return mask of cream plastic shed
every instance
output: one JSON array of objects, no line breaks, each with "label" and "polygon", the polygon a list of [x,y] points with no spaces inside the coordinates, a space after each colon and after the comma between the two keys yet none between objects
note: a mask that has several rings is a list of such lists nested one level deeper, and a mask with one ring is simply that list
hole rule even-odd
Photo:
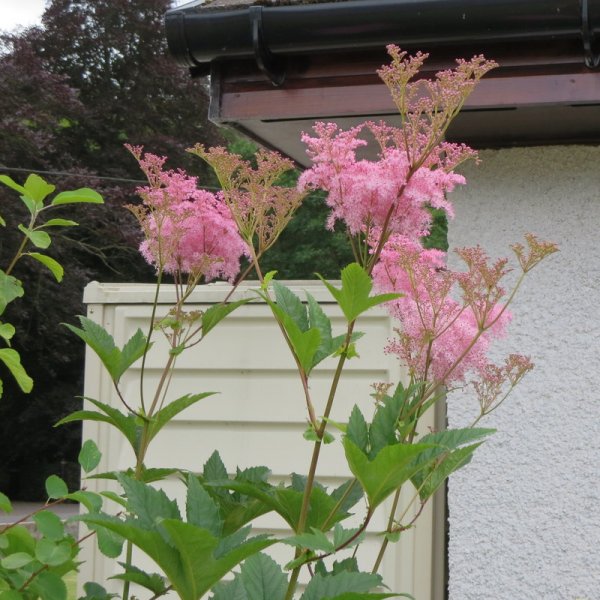
[{"label": "cream plastic shed", "polygon": [[[255,301],[238,308],[197,346],[181,355],[177,362],[169,397],[175,399],[187,393],[210,391],[219,392],[182,413],[157,436],[146,463],[153,467],[177,467],[199,472],[214,449],[218,449],[229,471],[256,465],[266,465],[271,469],[274,482],[288,479],[291,472],[306,473],[310,461],[311,445],[301,436],[306,427],[302,388],[294,369],[293,361],[265,302]],[[438,500],[423,513],[416,528],[406,531],[399,543],[390,547],[382,567],[382,576],[391,589],[410,593],[420,600],[443,598],[443,501]],[[392,322],[383,309],[376,309],[359,320],[357,330],[366,333],[357,346],[361,358],[350,360],[338,394],[338,404],[331,415],[334,420],[346,421],[355,403],[367,414],[372,403],[370,385],[375,382],[398,382],[403,375],[397,358],[384,354],[383,349],[392,332]],[[105,327],[121,346],[138,328],[148,330],[155,286],[135,284],[101,284],[94,282],[87,286],[84,297],[90,318]],[[85,422],[83,438],[95,440],[103,451],[100,471],[125,469],[132,465],[133,456],[129,446],[104,423]],[[86,361],[85,396],[119,407],[120,402],[97,357],[88,350]],[[350,476],[339,440],[325,447],[318,475],[325,485],[337,486]],[[106,582],[113,573],[114,562],[105,559],[91,543],[84,551],[80,581]],[[332,319],[334,331],[341,333],[344,323],[343,316],[319,281],[286,282],[302,298],[306,289],[319,301]],[[335,366],[333,359],[326,359],[311,375],[311,386],[318,414],[322,412],[328,388]],[[218,283],[198,287],[190,300],[189,306],[200,310],[224,299],[230,288],[227,284]],[[377,512],[358,557],[371,564],[379,548],[377,532],[385,529],[387,504]],[[148,358],[145,385],[149,389],[156,383],[167,352],[166,343],[156,333],[156,342]],[[138,404],[140,366],[138,362],[121,380],[128,403]],[[285,525],[276,515],[267,514],[254,523],[259,532],[269,531],[280,537],[286,534]],[[164,315],[175,298],[174,287],[164,286],[161,291],[159,313]],[[284,564],[291,558],[289,546],[275,545],[271,553]],[[162,486],[168,494],[176,496],[183,491],[174,476]],[[235,293],[231,300],[254,295],[251,285],[243,285]],[[88,489],[96,491],[107,487],[105,480],[88,480]],[[428,425],[434,426],[434,418],[430,416]]]}]

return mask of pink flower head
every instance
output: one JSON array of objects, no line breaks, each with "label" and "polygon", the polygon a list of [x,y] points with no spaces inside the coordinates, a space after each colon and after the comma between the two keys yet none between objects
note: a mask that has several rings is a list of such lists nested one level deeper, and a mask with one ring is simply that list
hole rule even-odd
[{"label": "pink flower head", "polygon": [[391,315],[400,321],[398,336],[388,344],[387,351],[397,354],[408,366],[414,377],[446,385],[463,380],[468,371],[482,369],[487,363],[486,355],[492,338],[501,336],[510,317],[504,307],[498,303],[491,306],[485,316],[485,325],[480,327],[479,316],[468,303],[458,301],[452,297],[452,292],[464,278],[464,274],[451,271],[445,268],[445,253],[438,250],[424,250],[419,243],[402,236],[394,236],[384,245],[379,262],[373,270],[373,279],[380,290],[402,293],[403,297],[388,304]]},{"label": "pink flower head", "polygon": [[239,271],[239,258],[248,254],[248,247],[240,237],[228,207],[215,194],[197,188],[197,178],[188,176],[184,171],[162,171],[165,159],[151,154],[142,155],[140,147],[132,150],[151,185],[136,190],[143,200],[143,206],[130,207],[140,222],[145,238],[139,249],[148,263],[168,273],[189,273],[196,277],[202,276],[207,280],[222,278],[232,281]]}]

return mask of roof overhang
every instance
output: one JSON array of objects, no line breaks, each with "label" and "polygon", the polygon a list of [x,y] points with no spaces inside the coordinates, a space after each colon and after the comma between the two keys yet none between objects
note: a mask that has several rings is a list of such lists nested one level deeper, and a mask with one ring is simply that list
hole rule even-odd
[{"label": "roof overhang", "polygon": [[[431,73],[451,65],[454,57],[467,57],[482,53],[501,64],[481,82],[449,132],[449,137],[481,147],[574,142],[600,143],[600,74],[596,52],[600,29],[600,0],[468,0],[342,0],[325,2],[312,0],[279,0],[276,6],[264,6],[249,0],[217,0],[207,3],[194,2],[166,13],[166,28],[171,52],[195,74],[211,73],[211,121],[229,125],[305,164],[305,152],[298,135],[316,120],[334,120],[343,125],[352,125],[369,117],[393,122],[398,118],[386,88],[379,80],[374,70],[386,61],[385,44],[393,42],[408,50],[422,50],[431,53],[427,68]],[[224,4],[234,4],[229,8],[219,8]]]}]

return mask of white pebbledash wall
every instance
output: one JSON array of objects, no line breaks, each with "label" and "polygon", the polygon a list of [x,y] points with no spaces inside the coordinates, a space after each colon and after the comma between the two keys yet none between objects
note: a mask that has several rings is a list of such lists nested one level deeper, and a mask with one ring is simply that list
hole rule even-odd
[{"label": "white pebbledash wall", "polygon": [[[502,342],[498,357],[511,350],[531,354],[536,366],[502,407],[484,423],[499,430],[476,454],[472,464],[451,479],[449,491],[450,536],[449,556],[450,600],[597,600],[600,596],[600,172],[600,147],[558,146],[481,152],[482,165],[464,168],[469,184],[451,195],[458,214],[450,226],[450,247],[480,244],[494,256],[509,255],[508,246],[529,231],[559,243],[560,251],[532,271],[513,307],[514,321],[509,337]],[[448,410],[450,427],[467,423],[477,410],[471,399],[451,395]],[[450,264],[459,265],[455,256]]]}]

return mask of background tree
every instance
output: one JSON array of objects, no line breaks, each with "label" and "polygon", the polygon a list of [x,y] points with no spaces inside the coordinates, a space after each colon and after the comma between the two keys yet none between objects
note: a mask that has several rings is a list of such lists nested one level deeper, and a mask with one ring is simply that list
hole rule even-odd
[{"label": "background tree", "polygon": [[[152,279],[153,273],[137,254],[138,227],[123,205],[137,201],[133,190],[141,179],[136,162],[122,146],[126,142],[145,145],[149,151],[170,156],[170,165],[188,167],[193,173],[207,176],[208,170],[183,151],[198,141],[209,144],[222,143],[217,131],[206,123],[207,101],[203,82],[192,79],[168,57],[162,24],[170,0],[51,0],[44,14],[41,27],[0,37],[0,169],[21,182],[31,170],[69,173],[63,176],[48,174],[43,175],[60,189],[92,186],[106,198],[105,207],[85,207],[68,214],[82,225],[53,242],[52,252],[67,268],[60,288],[40,265],[23,261],[16,274],[30,292],[19,302],[14,302],[7,317],[19,330],[15,349],[22,351],[23,363],[36,382],[32,394],[24,395],[7,378],[4,395],[0,402],[0,489],[17,498],[33,499],[43,494],[43,480],[50,470],[66,470],[78,451],[79,433],[75,427],[52,430],[52,424],[75,407],[82,392],[83,348],[61,324],[84,312],[81,300],[84,286],[91,280],[116,281],[140,281]],[[10,221],[0,240],[0,257],[8,257],[18,240],[12,229],[24,216],[15,193],[2,188],[0,198]]]}]

